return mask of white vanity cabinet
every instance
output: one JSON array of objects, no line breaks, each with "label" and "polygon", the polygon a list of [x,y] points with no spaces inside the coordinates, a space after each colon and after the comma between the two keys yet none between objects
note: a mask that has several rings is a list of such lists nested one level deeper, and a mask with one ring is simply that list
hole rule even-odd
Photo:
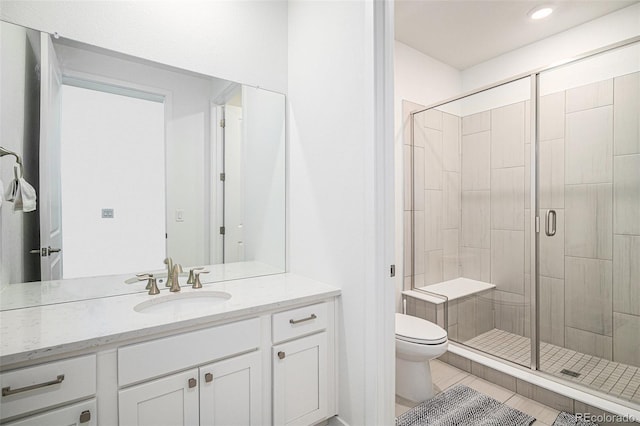
[{"label": "white vanity cabinet", "polygon": [[[0,384],[2,388],[2,394],[0,408],[0,420],[4,421],[8,419],[22,417],[22,419],[6,424],[23,426],[32,425],[53,425],[57,424],[74,425],[96,425],[96,404],[94,399],[80,403],[75,402],[95,397],[96,391],[96,355],[88,355],[52,362],[46,363],[0,373]],[[29,415],[34,412],[40,413],[35,415]]]},{"label": "white vanity cabinet", "polygon": [[326,302],[275,314],[272,319],[274,345],[272,349],[273,367],[273,417],[274,425],[300,426],[313,424],[328,417],[329,394],[328,389],[328,380],[332,375],[328,355],[328,334],[326,330],[328,322],[328,308]]}]

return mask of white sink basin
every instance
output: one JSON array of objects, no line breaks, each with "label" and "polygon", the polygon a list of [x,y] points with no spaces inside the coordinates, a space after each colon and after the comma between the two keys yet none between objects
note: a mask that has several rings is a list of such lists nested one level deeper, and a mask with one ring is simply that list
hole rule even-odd
[{"label": "white sink basin", "polygon": [[182,293],[173,293],[155,296],[150,300],[140,303],[133,308],[137,312],[147,314],[160,314],[175,315],[201,313],[206,313],[213,306],[225,302],[231,298],[230,293],[215,291],[205,291],[197,290],[192,292]]}]

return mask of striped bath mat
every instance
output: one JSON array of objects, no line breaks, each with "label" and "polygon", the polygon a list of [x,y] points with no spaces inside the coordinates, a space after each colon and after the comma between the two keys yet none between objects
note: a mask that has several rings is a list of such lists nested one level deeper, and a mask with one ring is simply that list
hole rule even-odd
[{"label": "striped bath mat", "polygon": [[429,425],[440,426],[506,426],[528,426],[535,421],[534,417],[507,406],[492,398],[466,386],[459,384],[436,396],[420,404],[396,418],[395,426],[425,426]]}]

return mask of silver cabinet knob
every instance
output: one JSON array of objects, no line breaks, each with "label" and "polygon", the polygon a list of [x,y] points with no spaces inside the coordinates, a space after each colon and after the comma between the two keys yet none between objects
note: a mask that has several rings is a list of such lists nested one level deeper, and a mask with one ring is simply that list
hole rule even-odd
[{"label": "silver cabinet knob", "polygon": [[211,373],[206,373],[205,376],[205,382],[209,383],[213,381],[213,374]]},{"label": "silver cabinet knob", "polygon": [[188,386],[189,388],[193,388],[197,386],[197,380],[194,378],[190,378],[188,381]]}]

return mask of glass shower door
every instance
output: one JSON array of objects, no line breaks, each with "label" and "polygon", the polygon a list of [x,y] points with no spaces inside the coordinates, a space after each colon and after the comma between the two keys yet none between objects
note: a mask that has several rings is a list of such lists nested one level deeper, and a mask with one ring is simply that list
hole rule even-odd
[{"label": "glass shower door", "polygon": [[640,248],[640,48],[635,44],[541,73],[539,77],[538,162],[538,214],[541,223],[538,239],[539,370],[624,399],[640,403]]}]

